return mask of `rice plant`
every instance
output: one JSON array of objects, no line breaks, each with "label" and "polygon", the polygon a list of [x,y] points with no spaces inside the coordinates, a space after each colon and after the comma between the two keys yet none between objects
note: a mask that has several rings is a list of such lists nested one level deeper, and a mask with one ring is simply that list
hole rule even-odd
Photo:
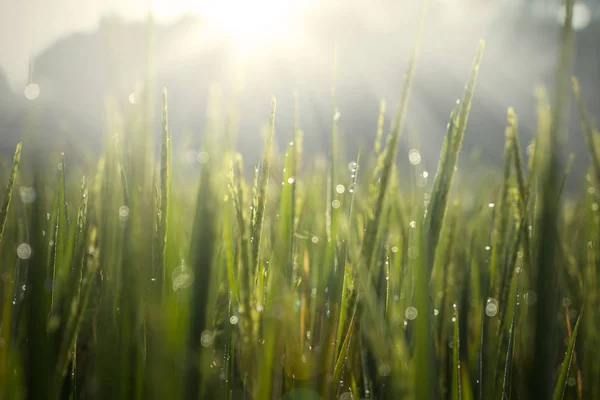
[{"label": "rice plant", "polygon": [[[598,262],[600,135],[587,111],[577,79],[570,76],[573,1],[568,1],[554,99],[550,105],[542,88],[538,90],[538,132],[528,159],[521,153],[517,110],[508,109],[505,136],[503,171],[484,177],[462,164],[461,152],[484,51],[483,41],[477,49],[463,95],[450,114],[437,169],[428,185],[415,185],[399,166],[398,145],[410,107],[411,80],[418,63],[419,38],[406,70],[398,109],[386,137],[384,101],[373,125],[375,144],[352,158],[345,157],[337,125],[340,114],[334,104],[331,121],[331,148],[326,161],[302,153],[302,119],[298,107],[292,132],[276,132],[277,102],[272,98],[263,156],[251,182],[246,180],[241,157],[234,148],[230,120],[207,108],[209,122],[198,156],[195,182],[191,182],[169,126],[169,101],[164,89],[162,123],[158,158],[153,152],[148,106],[140,104],[132,115],[124,116],[108,101],[105,153],[81,176],[68,165],[69,154],[41,156],[36,150],[34,134],[17,147],[0,211],[0,399],[17,399],[435,399],[600,398],[600,364],[594,356],[600,342]],[[567,203],[563,185],[570,168],[562,165],[560,150],[571,89],[575,96],[591,162],[585,188]]]}]

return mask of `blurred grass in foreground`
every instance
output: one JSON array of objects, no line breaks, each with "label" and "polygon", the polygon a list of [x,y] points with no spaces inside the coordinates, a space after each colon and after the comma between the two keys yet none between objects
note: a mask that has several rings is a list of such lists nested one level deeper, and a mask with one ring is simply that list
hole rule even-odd
[{"label": "blurred grass in foreground", "polygon": [[[559,155],[569,97],[572,1],[568,5],[554,101],[551,107],[543,89],[538,90],[538,133],[526,158],[520,151],[517,112],[508,109],[503,173],[469,174],[476,161],[453,183],[483,51],[483,42],[477,51],[465,92],[450,115],[437,172],[431,176],[419,167],[420,154],[412,152],[409,177],[396,166],[398,142],[409,105],[410,84],[417,58],[418,40],[405,77],[400,106],[383,145],[385,103],[381,104],[374,149],[347,159],[339,147],[337,124],[340,114],[334,105],[329,159],[303,159],[301,120],[298,109],[293,132],[275,132],[276,102],[273,98],[263,157],[252,184],[246,183],[240,156],[232,149],[233,114],[224,119],[209,106],[207,139],[197,155],[200,170],[198,183],[183,177],[182,151],[172,145],[166,89],[163,98],[163,122],[158,161],[153,154],[146,102],[125,118],[108,103],[106,149],[93,171],[70,172],[65,156],[40,158],[32,131],[22,151],[25,168],[19,169],[21,144],[17,148],[0,212],[0,399],[383,399],[600,398],[600,362],[593,357],[600,344],[598,303],[599,223],[600,136],[582,103],[577,79],[571,81],[591,159],[586,188],[568,208],[561,202],[562,190],[569,167],[562,166]],[[289,141],[284,152],[277,152],[276,141]]]}]

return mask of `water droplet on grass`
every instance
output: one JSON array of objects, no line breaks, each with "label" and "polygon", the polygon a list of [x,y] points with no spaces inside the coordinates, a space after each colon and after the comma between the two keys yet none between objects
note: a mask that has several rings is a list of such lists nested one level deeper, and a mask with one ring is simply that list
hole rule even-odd
[{"label": "water droplet on grass", "polygon": [[22,202],[26,204],[30,204],[34,202],[36,198],[36,193],[34,189],[30,187],[21,186],[20,191],[20,195]]},{"label": "water droplet on grass", "polygon": [[409,320],[413,320],[417,318],[418,314],[418,312],[416,308],[412,306],[409,306],[405,311],[405,317]]},{"label": "water droplet on grass", "polygon": [[213,342],[213,337],[212,333],[208,331],[204,331],[201,335],[201,345],[206,348],[211,346]]},{"label": "water droplet on grass", "polygon": [[492,298],[488,298],[487,303],[485,309],[485,314],[489,317],[493,317],[497,315],[498,309],[498,302],[497,300]]},{"label": "water droplet on grass", "polygon": [[126,222],[129,218],[130,211],[128,206],[121,206],[119,209],[119,218],[122,222]]},{"label": "water droplet on grass", "polygon": [[208,162],[209,161],[209,157],[208,153],[204,152],[199,152],[197,156],[197,160],[200,164],[204,164]]},{"label": "water droplet on grass", "polygon": [[25,260],[29,259],[32,253],[32,250],[29,244],[25,243],[21,243],[17,248],[17,255],[20,259]]},{"label": "water droplet on grass", "polygon": [[389,376],[391,369],[389,365],[385,363],[381,364],[380,364],[378,368],[378,373],[382,376]]},{"label": "water droplet on grass", "polygon": [[192,285],[194,278],[193,272],[182,263],[182,264],[175,268],[172,273],[173,290],[176,291],[190,287]]},{"label": "water droplet on grass", "polygon": [[409,162],[413,165],[417,165],[421,163],[421,157],[420,152],[416,149],[411,149],[408,154],[409,158]]},{"label": "water droplet on grass", "polygon": [[40,88],[38,84],[34,83],[31,83],[26,86],[24,90],[24,94],[27,99],[31,101],[37,99],[39,96],[40,92]]}]

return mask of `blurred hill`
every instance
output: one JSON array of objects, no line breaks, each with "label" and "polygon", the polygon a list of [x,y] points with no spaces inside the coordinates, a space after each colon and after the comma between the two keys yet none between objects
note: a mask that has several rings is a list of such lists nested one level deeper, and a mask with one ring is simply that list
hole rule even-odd
[{"label": "blurred hill", "polygon": [[[199,17],[188,16],[170,24],[149,26],[146,22],[127,22],[117,17],[104,18],[95,32],[74,34],[60,40],[35,58],[32,79],[41,89],[39,98],[27,104],[24,95],[11,93],[4,77],[0,77],[0,152],[11,150],[23,130],[28,106],[34,106],[48,148],[61,147],[62,152],[81,143],[93,151],[99,151],[104,141],[106,99],[113,98],[124,113],[130,112],[134,93],[147,82],[148,70],[154,70],[152,92],[158,100],[163,86],[169,89],[170,122],[176,140],[188,132],[200,138],[206,126],[207,97],[213,86],[219,86],[227,105],[235,105],[239,111],[238,147],[250,164],[256,162],[261,151],[260,126],[268,120],[271,94],[278,98],[277,132],[279,143],[283,144],[291,137],[293,118],[293,92],[297,90],[300,103],[300,124],[305,133],[305,147],[309,152],[326,151],[331,127],[334,47],[337,43],[336,101],[341,114],[341,130],[348,152],[354,152],[361,143],[370,146],[374,135],[380,98],[387,99],[389,117],[395,112],[402,80],[416,31],[418,7],[400,7],[384,0],[368,14],[351,0],[342,8],[332,7],[316,11],[303,21],[303,41],[292,45],[278,44],[245,58],[239,57],[233,41],[210,30]],[[481,145],[484,163],[501,164],[506,107],[514,106],[520,117],[521,135],[524,147],[532,137],[535,124],[533,88],[537,84],[552,85],[559,25],[552,19],[535,19],[527,10],[516,7],[496,7],[480,1],[458,16],[441,6],[432,8],[428,16],[409,107],[401,157],[412,147],[420,149],[426,169],[435,169],[448,116],[457,98],[461,97],[478,41],[482,37],[487,43],[465,142],[464,157],[474,148]],[[580,78],[590,113],[597,115],[600,110],[600,23],[596,21],[577,34],[577,58],[574,71]],[[581,174],[588,162],[576,114],[572,114],[570,139],[564,153],[576,152],[575,174]],[[160,106],[157,102],[153,107],[156,116],[155,133],[159,130]]]}]

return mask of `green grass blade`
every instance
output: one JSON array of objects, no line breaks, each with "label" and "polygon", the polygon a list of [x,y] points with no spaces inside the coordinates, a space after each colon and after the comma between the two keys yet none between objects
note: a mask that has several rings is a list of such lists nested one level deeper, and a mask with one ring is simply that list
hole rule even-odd
[{"label": "green grass blade", "polygon": [[454,305],[453,316],[452,320],[453,324],[453,343],[452,366],[452,400],[462,400],[461,391],[460,349],[459,314],[456,305]]},{"label": "green grass blade", "polygon": [[559,194],[560,152],[564,140],[565,124],[568,112],[565,103],[568,99],[570,71],[572,61],[573,41],[573,31],[572,26],[574,0],[567,0],[566,5],[565,21],[561,36],[561,50],[559,55],[555,99],[550,130],[536,139],[541,142],[536,144],[536,156],[538,165],[539,189],[538,211],[535,226],[535,257],[536,291],[538,295],[533,350],[534,362],[527,371],[527,378],[529,382],[529,397],[550,398],[552,394],[552,380],[556,358],[555,346],[557,334],[556,323],[558,290],[557,283],[558,259],[556,250],[560,247],[557,238],[561,214]]},{"label": "green grass blade", "polygon": [[592,122],[590,120],[589,116],[582,99],[581,91],[578,79],[576,77],[572,77],[572,87],[580,117],[581,123],[583,130],[586,145],[588,149],[590,161],[592,165],[592,170],[596,185],[600,184],[600,158],[597,151],[597,147],[594,138],[595,129]]},{"label": "green grass blade", "polygon": [[554,391],[553,400],[561,400],[563,399],[566,387],[573,356],[575,352],[575,345],[579,329],[580,323],[583,313],[583,308],[580,313],[576,324],[568,344],[567,350],[564,357],[560,370],[557,382]]},{"label": "green grass blade", "polygon": [[4,199],[0,209],[0,243],[2,243],[3,236],[6,223],[11,202],[12,194],[13,189],[20,161],[22,147],[22,143],[18,143],[14,154],[13,159],[11,171],[5,193]]},{"label": "green grass blade", "polygon": [[171,180],[171,170],[170,155],[172,143],[171,142],[171,135],[169,130],[167,89],[163,88],[163,95],[162,137],[161,143],[160,166],[160,202],[159,225],[159,267],[158,276],[162,285],[161,302],[164,301],[164,296],[168,290],[167,273],[167,250],[169,211],[169,203]]},{"label": "green grass blade", "polygon": [[187,336],[187,352],[185,369],[184,394],[186,399],[198,399],[200,394],[200,384],[201,376],[200,359],[202,346],[201,341],[203,336],[213,335],[207,330],[208,326],[206,306],[208,302],[209,286],[211,279],[213,255],[213,245],[215,238],[213,220],[215,211],[211,180],[210,161],[202,166],[200,174],[200,185],[198,190],[194,223],[191,241],[190,257],[192,271],[194,278],[191,289],[189,324]]},{"label": "green grass blade", "polygon": [[276,100],[273,96],[271,104],[271,110],[269,122],[269,126],[261,168],[260,175],[257,182],[259,186],[254,188],[253,214],[252,223],[252,237],[253,245],[252,250],[253,264],[256,271],[260,270],[259,265],[261,257],[261,247],[263,231],[263,226],[267,201],[268,187],[270,176],[273,143],[275,132]]},{"label": "green grass blade", "polygon": [[515,341],[515,327],[519,302],[520,279],[521,275],[518,272],[515,292],[515,296],[510,328],[509,332],[507,352],[503,379],[501,400],[504,400],[510,398],[510,379],[513,365]]}]

